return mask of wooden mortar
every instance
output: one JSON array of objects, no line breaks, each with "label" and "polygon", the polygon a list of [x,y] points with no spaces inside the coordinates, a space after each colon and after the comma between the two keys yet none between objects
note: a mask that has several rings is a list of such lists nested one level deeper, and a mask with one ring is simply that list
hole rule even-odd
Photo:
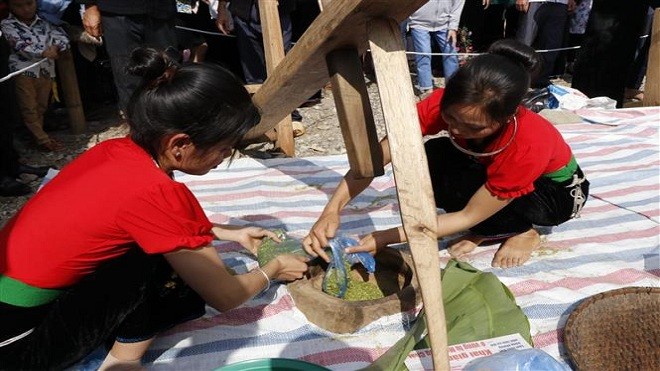
[{"label": "wooden mortar", "polygon": [[351,271],[352,278],[376,284],[386,297],[373,300],[349,301],[331,296],[322,291],[322,281],[326,272],[321,267],[315,266],[310,269],[310,277],[296,281],[288,285],[288,289],[297,307],[306,316],[309,321],[326,330],[337,333],[352,333],[381,317],[412,310],[422,301],[417,280],[413,268],[412,258],[409,252],[386,248],[380,251],[374,257],[376,261],[376,272],[370,275],[360,266],[354,267]]}]

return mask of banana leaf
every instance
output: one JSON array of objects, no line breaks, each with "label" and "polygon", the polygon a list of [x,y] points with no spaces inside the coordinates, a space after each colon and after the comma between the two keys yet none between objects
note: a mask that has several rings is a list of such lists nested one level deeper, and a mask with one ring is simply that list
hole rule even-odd
[{"label": "banana leaf", "polygon": [[[507,287],[493,274],[480,271],[469,264],[451,259],[441,274],[443,299],[447,327],[448,345],[481,340],[518,333],[532,345],[529,321],[515,301],[514,297]],[[429,347],[426,319],[423,310],[412,328],[391,348],[364,370],[407,370],[404,362],[411,349],[423,349]]]}]

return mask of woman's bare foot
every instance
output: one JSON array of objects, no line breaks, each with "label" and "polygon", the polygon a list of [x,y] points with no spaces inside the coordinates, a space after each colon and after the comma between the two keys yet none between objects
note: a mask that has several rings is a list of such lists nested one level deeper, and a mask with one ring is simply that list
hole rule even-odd
[{"label": "woman's bare foot", "polygon": [[644,92],[636,89],[632,89],[626,88],[625,91],[624,96],[625,94],[625,99],[636,100],[642,101],[644,97]]},{"label": "woman's bare foot", "polygon": [[450,255],[454,258],[458,259],[471,252],[482,242],[486,239],[484,237],[470,234],[463,236],[458,238],[450,242],[447,249]]},{"label": "woman's bare foot", "polygon": [[526,262],[530,257],[533,250],[539,246],[541,241],[540,236],[536,230],[533,228],[525,232],[509,238],[502,244],[496,253],[492,261],[492,267],[509,268],[519,266]]}]

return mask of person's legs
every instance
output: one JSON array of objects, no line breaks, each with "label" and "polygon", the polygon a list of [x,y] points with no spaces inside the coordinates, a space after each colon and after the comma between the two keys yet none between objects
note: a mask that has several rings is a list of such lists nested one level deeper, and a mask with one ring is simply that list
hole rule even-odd
[{"label": "person's legs", "polygon": [[[532,193],[514,200],[509,206],[514,212],[535,225],[544,226],[555,226],[563,223],[579,214],[589,194],[589,183],[585,178],[582,170],[578,168],[572,179],[559,183],[544,177],[539,178],[534,184],[536,189]],[[534,248],[540,244],[540,236],[535,229],[531,228],[528,231],[518,234],[507,239],[499,248],[492,261],[492,266],[496,267],[507,268],[521,265],[529,259]]]},{"label": "person's legs", "polygon": [[125,371],[134,370],[142,370],[141,363],[141,359],[155,338],[151,338],[146,340],[134,343],[123,343],[116,341],[115,342],[103,361],[98,370],[99,371],[116,371],[121,370]]},{"label": "person's legs", "polygon": [[533,45],[536,38],[539,27],[537,21],[537,16],[536,14],[539,10],[542,4],[542,3],[533,2],[529,3],[529,7],[527,13],[519,12],[519,16],[518,25],[516,32],[516,39],[524,44],[531,46]]},{"label": "person's legs", "polygon": [[504,20],[505,4],[490,4],[489,7],[484,10],[483,42],[483,51],[487,50],[493,42],[504,38],[505,18]]},{"label": "person's legs", "polygon": [[243,71],[244,77],[247,84],[261,84],[267,77],[266,71],[261,26],[259,21],[257,8],[253,6],[251,10],[250,19],[246,20],[238,17],[234,17],[235,31],[241,66]]},{"label": "person's legs", "polygon": [[78,361],[104,343],[145,297],[146,285],[153,273],[154,257],[146,255],[139,248],[135,247],[122,256],[107,263],[50,303],[45,305],[45,315],[34,318],[34,331],[23,339],[0,349],[0,364],[18,368],[33,369],[62,369]]},{"label": "person's legs", "polygon": [[433,86],[431,64],[431,37],[429,32],[423,29],[411,28],[410,30],[412,38],[414,50],[417,53],[424,53],[415,55],[415,61],[417,74],[418,86],[420,91],[432,90]]},{"label": "person's legs", "polygon": [[124,70],[128,64],[131,52],[144,43],[144,20],[145,16],[128,16],[103,13],[102,16],[102,21],[104,32],[105,47],[109,55],[115,84],[118,96],[118,109],[125,112],[130,96],[140,83],[140,78],[129,74]]},{"label": "person's legs", "polygon": [[[43,94],[44,87],[43,81],[37,78],[29,77],[22,75],[15,76],[16,96],[24,123],[33,135],[38,145],[47,144],[50,140],[48,135],[43,129],[43,117],[41,104],[38,100]],[[50,89],[50,85],[47,87]]]},{"label": "person's legs", "polygon": [[143,46],[150,47],[163,51],[170,47],[177,49],[177,41],[175,23],[175,19],[157,19],[150,17],[145,17],[144,34],[144,42]]},{"label": "person's legs", "polygon": [[[18,156],[13,144],[13,134],[16,118],[12,114],[15,109],[16,99],[14,98],[16,93],[14,85],[14,80],[11,79],[0,84],[0,115],[0,179],[7,177],[15,182],[12,175],[16,174],[19,165]],[[5,76],[9,73],[8,60],[10,50],[5,38],[0,37],[0,76]],[[19,187],[21,185],[14,185]]]},{"label": "person's legs", "polygon": [[157,334],[178,324],[203,316],[206,307],[204,300],[180,278],[162,256],[154,256],[152,260],[154,265],[145,289],[145,296],[139,303],[124,319],[115,332],[115,341],[101,368],[109,370],[120,365],[124,367],[132,367],[139,366],[142,357]]},{"label": "person's legs", "polygon": [[636,48],[643,22],[649,6],[644,2],[625,2],[613,0],[594,1],[585,35],[585,40],[575,62],[572,86],[590,97],[605,96],[617,100],[617,108],[622,108],[624,100],[624,94],[627,76],[626,72],[633,62]]},{"label": "person's legs", "polygon": [[[542,49],[546,49],[550,50],[563,47],[563,43],[566,24],[568,17],[567,5],[558,3],[546,3],[542,5],[537,14],[537,21],[539,24],[538,33],[535,45]],[[532,87],[537,88],[545,87],[550,84],[550,77],[552,73],[557,59],[560,53],[557,51],[540,53],[544,64],[542,71],[536,79],[532,83]]]},{"label": "person's legs", "polygon": [[486,45],[485,46],[486,31],[484,26],[485,16],[485,11],[483,3],[483,0],[466,0],[463,7],[460,17],[459,28],[466,27],[470,32],[473,46],[476,51],[480,52],[485,51]]},{"label": "person's legs", "polygon": [[643,92],[639,91],[646,73],[648,61],[648,54],[650,49],[652,24],[653,23],[654,9],[649,7],[643,31],[641,36],[647,35],[646,37],[640,38],[635,55],[634,61],[628,74],[628,79],[626,85],[626,94],[625,98],[629,99],[633,98],[641,100],[643,99]]},{"label": "person's legs", "polygon": [[[458,52],[455,47],[449,42],[448,37],[448,31],[442,31],[432,32],[431,35],[438,45],[442,53],[449,54]],[[445,79],[445,83],[458,70],[459,66],[459,61],[457,55],[442,55],[443,67],[443,72]]]},{"label": "person's legs", "polygon": [[[470,252],[484,240],[498,238],[507,238],[493,260],[494,266],[508,267],[521,264],[528,259],[533,249],[538,246],[539,235],[531,226],[536,225],[550,226],[561,224],[572,217],[576,199],[584,201],[588,195],[589,182],[585,181],[570,187],[572,179],[562,183],[557,183],[542,177],[535,182],[535,191],[528,195],[518,198],[497,213],[470,229],[470,234],[450,243],[449,253],[458,258]],[[448,212],[456,212],[462,210],[476,191],[486,182],[486,171],[484,165],[459,152],[446,138],[437,138],[426,142],[425,147],[436,205]],[[585,177],[579,169],[577,173],[580,179]]]}]

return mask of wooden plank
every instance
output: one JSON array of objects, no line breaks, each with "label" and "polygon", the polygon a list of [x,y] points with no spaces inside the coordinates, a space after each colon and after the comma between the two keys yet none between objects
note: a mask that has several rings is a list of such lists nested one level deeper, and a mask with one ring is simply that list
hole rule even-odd
[{"label": "wooden plank", "polygon": [[[266,69],[269,75],[275,72],[277,66],[285,57],[280,19],[279,20],[278,5],[277,0],[259,0],[259,9],[263,38],[266,65]],[[276,127],[277,139],[275,143],[276,147],[280,148],[287,156],[292,157],[295,155],[295,146],[293,136],[293,130],[292,121],[290,115],[286,115],[278,121]]]},{"label": "wooden plank", "polygon": [[376,19],[369,22],[368,32],[371,50],[390,147],[394,175],[404,229],[409,243],[425,309],[434,366],[434,370],[449,370],[446,326],[441,286],[440,265],[436,228],[437,224],[435,204],[415,103],[415,99],[409,74],[407,60],[397,21],[390,19]]},{"label": "wooden plank", "polygon": [[81,100],[75,67],[71,50],[69,49],[61,53],[56,63],[60,83],[63,94],[63,99],[68,111],[71,133],[78,134],[84,133],[87,127],[83,108]]},{"label": "wooden plank", "polygon": [[247,135],[246,139],[258,137],[273,127],[302,103],[325,85],[329,79],[325,58],[330,51],[349,47],[357,48],[359,53],[363,53],[367,46],[366,33],[366,22],[376,17],[392,18],[398,22],[402,21],[428,0],[333,0],[319,15],[300,39],[264,83],[254,96],[255,103],[262,109],[263,114],[261,123]]},{"label": "wooden plank", "polygon": [[261,84],[248,84],[244,86],[248,92],[250,94],[254,94],[258,91],[261,86]]},{"label": "wooden plank", "polygon": [[331,76],[332,90],[338,117],[351,169],[358,178],[372,177],[384,174],[382,153],[380,149],[376,128],[359,55],[357,49],[351,48],[332,51],[327,56],[328,71]]},{"label": "wooden plank", "polygon": [[646,78],[643,103],[644,106],[660,106],[660,8],[656,8],[654,14],[652,31],[650,36],[651,38],[651,42],[648,59]]}]

